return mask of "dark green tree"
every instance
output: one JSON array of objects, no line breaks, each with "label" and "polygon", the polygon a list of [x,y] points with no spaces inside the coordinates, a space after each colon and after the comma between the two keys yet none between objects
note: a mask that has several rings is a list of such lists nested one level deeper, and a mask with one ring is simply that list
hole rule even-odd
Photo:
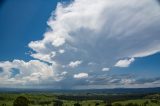
[{"label": "dark green tree", "polygon": [[82,106],[78,103],[75,103],[74,106]]},{"label": "dark green tree", "polygon": [[118,103],[116,103],[112,106],[122,106],[122,104]]},{"label": "dark green tree", "polygon": [[2,106],[6,106],[6,104],[2,104]]},{"label": "dark green tree", "polygon": [[13,106],[28,106],[29,102],[27,98],[22,96],[18,97],[17,97],[13,104]]},{"label": "dark green tree", "polygon": [[97,103],[96,102],[95,106],[99,106],[101,104]]}]

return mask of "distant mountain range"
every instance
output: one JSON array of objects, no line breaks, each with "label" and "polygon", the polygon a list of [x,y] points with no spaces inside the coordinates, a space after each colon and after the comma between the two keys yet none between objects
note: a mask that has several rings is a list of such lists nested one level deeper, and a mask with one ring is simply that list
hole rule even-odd
[{"label": "distant mountain range", "polygon": [[97,94],[95,93],[102,94],[123,94],[138,93],[142,94],[145,93],[160,93],[160,87],[155,87],[157,88],[123,88],[107,89],[89,89],[83,90],[85,89],[81,90],[61,90],[57,89],[59,90],[51,89],[30,89],[14,88],[0,88],[0,92],[20,93],[25,92],[23,93],[27,92],[25,93],[34,92],[45,92],[45,93],[49,92],[52,93],[50,92],[57,93],[68,93],[66,94],[75,93],[84,93],[88,94],[86,93]]}]

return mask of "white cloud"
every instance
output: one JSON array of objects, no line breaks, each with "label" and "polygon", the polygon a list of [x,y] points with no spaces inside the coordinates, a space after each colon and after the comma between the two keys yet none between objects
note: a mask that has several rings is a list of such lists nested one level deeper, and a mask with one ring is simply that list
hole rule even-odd
[{"label": "white cloud", "polygon": [[66,50],[61,49],[60,48],[59,53],[63,54],[65,51]]},{"label": "white cloud", "polygon": [[46,48],[44,42],[40,41],[33,41],[35,42],[32,41],[27,45],[35,51],[38,52],[44,52],[44,51]]},{"label": "white cloud", "polygon": [[47,62],[51,63],[55,63],[53,60],[53,59],[56,55],[56,52],[52,52],[49,54],[43,54],[39,53],[31,54],[31,56],[37,59]]},{"label": "white cloud", "polygon": [[58,47],[64,44],[65,42],[65,38],[60,36],[56,36],[52,38],[53,40],[52,45],[56,47]]},{"label": "white cloud", "polygon": [[76,61],[71,61],[68,66],[72,68],[78,67],[78,66],[83,62],[78,60]]},{"label": "white cloud", "polygon": [[[1,86],[4,85],[6,86],[6,84],[10,84],[12,85],[17,84],[21,85],[26,84],[26,85],[33,84],[33,83],[40,84],[44,82],[45,80],[45,84],[48,80],[49,79],[53,81],[53,82],[57,80],[56,75],[56,65],[52,64],[53,65],[49,65],[45,63],[41,62],[37,60],[33,60],[26,62],[22,60],[13,60],[12,62],[8,61],[2,62],[0,62],[0,66],[3,70],[4,71],[0,74],[1,78],[2,79],[0,79],[2,83],[1,82]],[[16,76],[12,77],[10,76],[13,74],[12,70],[13,70],[15,69],[19,70],[19,72]]]},{"label": "white cloud", "polygon": [[103,70],[101,71],[109,71],[111,69],[106,67],[101,69]]},{"label": "white cloud", "polygon": [[63,75],[63,76],[67,74],[68,72],[65,71],[60,74]]},{"label": "white cloud", "polygon": [[128,67],[131,63],[135,61],[135,59],[134,58],[130,58],[130,59],[119,60],[115,65],[115,67]]},{"label": "white cloud", "polygon": [[73,77],[77,79],[81,79],[86,78],[88,77],[88,73],[78,73],[80,74],[75,74]]}]

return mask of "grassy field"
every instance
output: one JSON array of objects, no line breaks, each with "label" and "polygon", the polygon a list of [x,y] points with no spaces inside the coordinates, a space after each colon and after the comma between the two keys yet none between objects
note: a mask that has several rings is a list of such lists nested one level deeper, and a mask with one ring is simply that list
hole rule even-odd
[{"label": "grassy field", "polygon": [[[160,106],[160,102],[159,95],[156,94],[156,96],[154,95],[148,96],[147,95],[148,99],[146,98],[131,100],[115,101],[109,102],[112,104],[108,105],[108,101],[102,100],[84,100],[80,101],[74,100],[58,100],[59,101],[60,101],[64,104],[61,106],[74,106],[74,104],[78,103],[82,106]],[[29,106],[57,106],[55,105],[54,105],[57,100],[57,96],[58,95],[46,93],[17,93],[19,94],[13,93],[1,93],[0,96],[0,106],[4,106],[5,103],[6,105],[7,106],[13,106],[13,102],[17,99],[15,98],[22,96],[28,99],[29,103]]]},{"label": "grassy field", "polygon": [[147,103],[146,106],[160,106],[160,103],[153,103],[151,100],[147,99],[139,99],[137,100],[133,100],[121,101],[113,103],[114,104],[119,103],[123,105],[125,105],[129,103],[131,103],[135,104],[135,103],[139,105],[141,105],[148,101],[148,105]]}]

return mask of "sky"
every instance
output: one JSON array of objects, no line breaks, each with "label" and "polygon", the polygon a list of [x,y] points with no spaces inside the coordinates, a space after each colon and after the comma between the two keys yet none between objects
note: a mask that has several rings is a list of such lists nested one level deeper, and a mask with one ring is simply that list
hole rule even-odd
[{"label": "sky", "polygon": [[159,0],[117,0],[46,0],[1,0],[0,3],[0,82],[1,80],[0,87],[15,88],[40,88],[63,89],[88,89],[119,88],[137,88],[156,87],[160,87],[160,29],[160,5]]}]

